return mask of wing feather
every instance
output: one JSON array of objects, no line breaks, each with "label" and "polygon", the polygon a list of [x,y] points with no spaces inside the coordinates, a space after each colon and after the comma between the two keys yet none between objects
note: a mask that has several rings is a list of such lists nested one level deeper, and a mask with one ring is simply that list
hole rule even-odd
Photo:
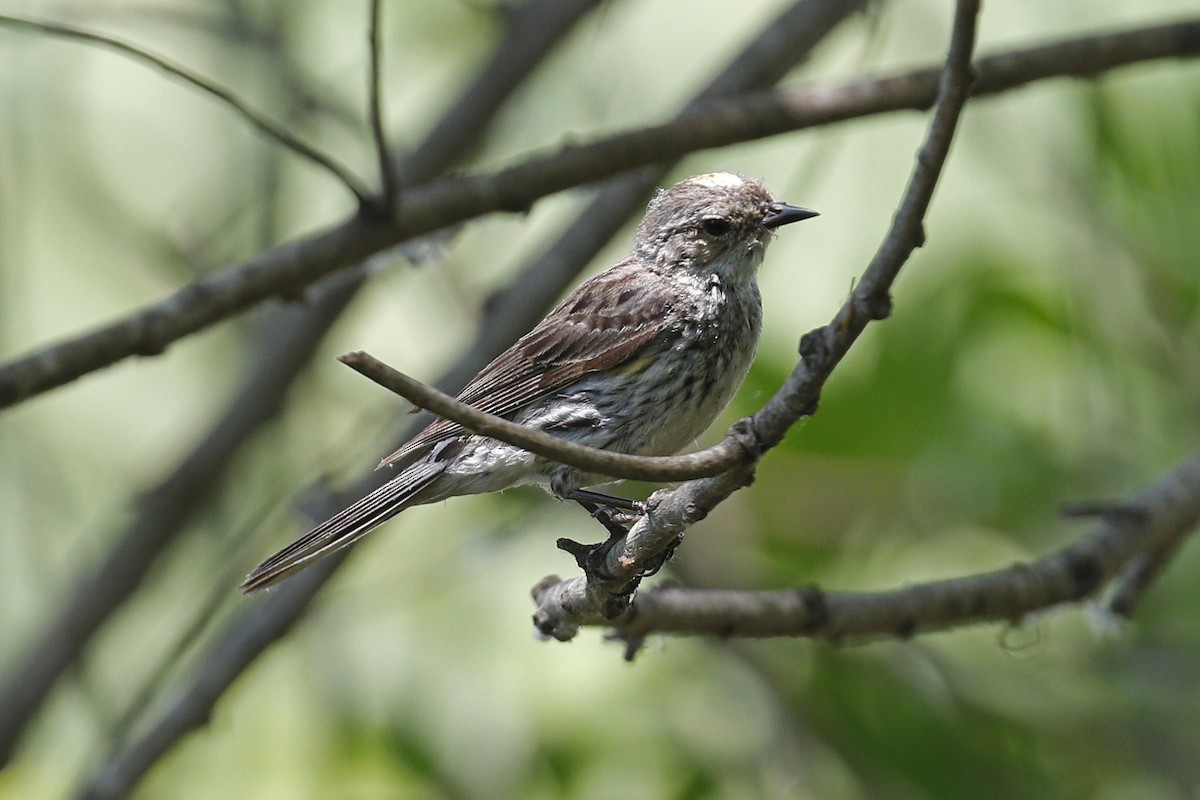
[{"label": "wing feather", "polygon": [[[581,285],[533,329],[484,368],[460,392],[456,399],[489,413],[505,416],[592,373],[610,370],[630,360],[672,327],[672,293],[662,279],[627,260]],[[380,463],[380,467],[391,465],[435,443],[461,434],[464,428],[453,422],[440,418]]]},{"label": "wing feather", "polygon": [[251,593],[273,584],[314,561],[350,545],[375,528],[409,506],[421,491],[432,484],[445,470],[446,462],[428,461],[411,467],[263,561],[248,574],[241,586],[242,592]]}]

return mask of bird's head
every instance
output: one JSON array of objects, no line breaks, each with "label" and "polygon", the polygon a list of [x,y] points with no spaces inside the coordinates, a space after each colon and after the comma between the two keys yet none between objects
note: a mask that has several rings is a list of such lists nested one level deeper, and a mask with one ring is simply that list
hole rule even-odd
[{"label": "bird's head", "polygon": [[683,269],[705,276],[714,273],[723,278],[746,281],[752,279],[775,229],[783,225],[816,216],[818,212],[776,201],[759,181],[732,173],[721,172],[693,176],[659,192],[651,202],[635,237],[634,253],[652,268],[668,271]]}]

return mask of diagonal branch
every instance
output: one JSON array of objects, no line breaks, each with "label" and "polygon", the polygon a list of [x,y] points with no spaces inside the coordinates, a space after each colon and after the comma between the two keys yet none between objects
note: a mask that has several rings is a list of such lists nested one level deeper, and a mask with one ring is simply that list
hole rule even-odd
[{"label": "diagonal branch", "polygon": [[1190,528],[1180,527],[1173,534],[1163,537],[1125,564],[1114,582],[1113,590],[1106,603],[1108,610],[1119,617],[1127,618],[1132,616],[1146,591],[1159,579],[1166,568],[1178,553],[1184,541],[1191,532]]},{"label": "diagonal branch", "polygon": [[[806,336],[805,356],[779,392],[753,417],[749,427],[758,437],[759,454],[778,443],[794,422],[814,411],[825,380],[871,319],[884,318],[889,310],[888,292],[894,278],[914,248],[922,243],[921,226],[974,78],[971,59],[980,0],[958,0],[948,54],[929,131],[917,155],[917,164],[892,224],[853,297],[829,326]],[[628,608],[637,579],[666,554],[686,529],[749,480],[753,468],[745,467],[716,477],[687,483],[677,489],[657,492],[651,498],[647,512],[630,531],[623,543],[608,550],[605,575],[589,574],[567,580],[545,579],[533,589],[538,608],[533,620],[540,633],[564,641],[573,638],[583,620],[616,617]]]},{"label": "diagonal branch", "polygon": [[0,14],[0,26],[36,31],[40,33],[102,46],[173,76],[214,97],[266,137],[329,172],[354,195],[361,206],[370,204],[370,194],[348,168],[331,156],[302,141],[283,128],[253,109],[230,90],[203,77],[189,69],[140,47],[116,38],[67,25]]},{"label": "diagonal branch", "polygon": [[[157,355],[176,341],[272,297],[294,297],[319,279],[402,241],[488,213],[523,210],[545,195],[692,152],[881,113],[929,107],[936,93],[937,71],[920,70],[893,77],[855,82],[835,87],[783,89],[708,101],[672,123],[623,134],[527,161],[491,174],[442,180],[406,194],[406,202],[391,222],[357,216],[308,237],[282,244],[226,271],[205,278],[125,318],[56,345],[49,346],[0,366],[0,408],[13,405],[134,355]],[[1193,56],[1200,52],[1200,20],[1189,21],[1075,39],[984,58],[977,63],[976,95],[994,94],[1051,77],[1095,75],[1125,65],[1158,58]]]}]

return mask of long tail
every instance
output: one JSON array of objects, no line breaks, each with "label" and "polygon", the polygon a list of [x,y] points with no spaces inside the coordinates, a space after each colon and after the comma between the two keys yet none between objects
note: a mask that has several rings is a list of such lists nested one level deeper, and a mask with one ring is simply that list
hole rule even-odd
[{"label": "long tail", "polygon": [[418,494],[427,487],[445,471],[446,461],[426,462],[413,464],[383,486],[359,500],[262,562],[249,573],[241,585],[240,590],[248,594],[264,588],[332,553],[350,545],[412,504]]}]

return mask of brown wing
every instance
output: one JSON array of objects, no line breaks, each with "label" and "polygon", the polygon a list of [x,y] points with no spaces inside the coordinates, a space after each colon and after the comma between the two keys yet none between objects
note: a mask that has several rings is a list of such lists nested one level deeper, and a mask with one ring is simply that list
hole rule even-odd
[{"label": "brown wing", "polygon": [[[483,411],[503,416],[564,387],[586,375],[613,368],[631,359],[670,326],[671,293],[661,280],[626,261],[582,284],[539,324],[490,363],[466,385],[456,398]],[[439,419],[380,463],[380,467],[390,465],[432,444],[460,434],[464,429],[455,422]]]}]

